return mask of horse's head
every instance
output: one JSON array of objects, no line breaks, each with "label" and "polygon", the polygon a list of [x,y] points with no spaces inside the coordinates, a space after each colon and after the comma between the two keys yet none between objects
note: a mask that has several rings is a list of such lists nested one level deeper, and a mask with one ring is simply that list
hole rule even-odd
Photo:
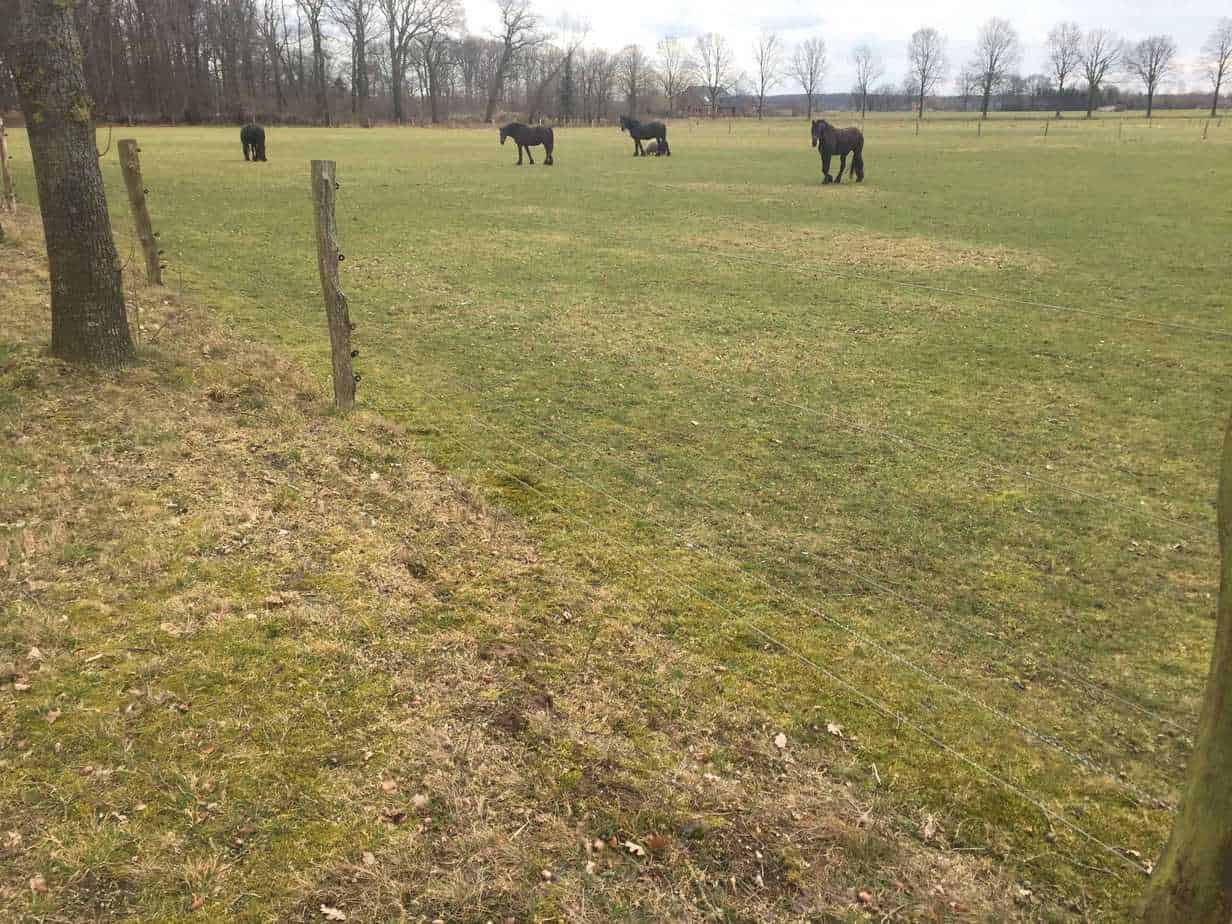
[{"label": "horse's head", "polygon": [[511,134],[512,125],[507,125],[499,128],[500,140],[501,145],[503,145]]},{"label": "horse's head", "polygon": [[624,132],[631,127],[632,121],[629,117],[622,115],[619,118],[620,131]]},{"label": "horse's head", "polygon": [[822,119],[817,119],[812,122],[811,137],[811,146],[817,147],[824,132],[831,127],[828,122]]}]

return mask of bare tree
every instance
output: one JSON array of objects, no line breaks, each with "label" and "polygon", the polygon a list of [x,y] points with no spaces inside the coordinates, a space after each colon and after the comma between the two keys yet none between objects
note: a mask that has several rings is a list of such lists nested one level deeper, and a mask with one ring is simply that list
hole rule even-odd
[{"label": "bare tree", "polygon": [[1217,114],[1222,83],[1232,61],[1232,18],[1224,17],[1218,23],[1202,50],[1206,59],[1205,64],[1206,73],[1212,85],[1213,91],[1210,115],[1214,118]]},{"label": "bare tree", "polygon": [[1087,102],[1086,117],[1091,118],[1101,86],[1108,73],[1118,65],[1123,55],[1123,43],[1114,33],[1105,29],[1093,29],[1086,34],[1081,51],[1081,66],[1087,85]]},{"label": "bare tree", "polygon": [[548,97],[548,90],[556,81],[566,67],[571,67],[573,56],[579,51],[589,32],[590,26],[588,21],[578,20],[565,16],[558,20],[563,47],[552,49],[533,92],[529,95],[527,116],[529,123],[536,121]]},{"label": "bare tree", "polygon": [[376,0],[326,0],[331,19],[346,32],[351,44],[351,69],[352,112],[361,119],[366,117],[368,101],[370,97],[369,68],[367,57],[368,45],[373,35],[376,15]]},{"label": "bare tree", "polygon": [[385,25],[394,120],[401,124],[405,118],[403,99],[406,76],[411,62],[411,55],[417,41],[434,29],[439,20],[451,14],[454,7],[453,0],[377,0]]},{"label": "bare tree", "polygon": [[307,21],[312,45],[312,80],[315,104],[315,113],[318,120],[328,125],[330,119],[328,99],[323,17],[325,9],[325,0],[294,0]]},{"label": "bare tree", "polygon": [[494,73],[484,117],[484,122],[492,122],[497,104],[518,55],[543,43],[547,39],[540,30],[540,19],[531,8],[529,0],[497,0],[501,22],[499,30],[494,37],[500,44],[501,50]]},{"label": "bare tree", "polygon": [[[1051,75],[1055,78],[1058,97],[1058,107],[1063,106],[1063,97],[1067,80],[1078,71],[1082,63],[1083,36],[1078,24],[1071,22],[1061,22],[1050,30],[1047,41],[1047,51]],[[1060,117],[1062,109],[1058,108],[1056,115]]]},{"label": "bare tree", "polygon": [[689,58],[685,46],[677,37],[669,36],[658,42],[656,50],[656,74],[660,85],[668,104],[668,116],[672,114],[679,100],[684,94],[695,72],[695,65]]},{"label": "bare tree", "polygon": [[811,122],[814,109],[814,100],[826,72],[828,61],[825,40],[820,37],[812,37],[796,46],[790,64],[790,72],[807,97],[808,118]]},{"label": "bare tree", "polygon": [[734,55],[731,48],[721,35],[712,32],[701,35],[696,39],[695,46],[700,77],[703,83],[712,117],[717,114],[719,100],[736,78],[734,70]]},{"label": "bare tree", "polygon": [[463,16],[462,6],[455,0],[448,0],[439,7],[429,23],[417,39],[419,56],[423,71],[422,90],[426,92],[429,105],[429,117],[432,124],[439,124],[441,120],[441,103],[442,91],[447,72],[452,67],[457,49],[450,33],[461,24]]},{"label": "bare tree", "polygon": [[585,120],[590,123],[602,120],[607,114],[616,78],[616,58],[603,50],[598,49],[589,51],[584,54],[581,67],[582,75],[582,100]]},{"label": "bare tree", "polygon": [[1011,70],[1019,61],[1021,53],[1017,34],[1011,23],[1004,19],[992,18],[981,27],[977,38],[975,54],[969,66],[970,73],[975,77],[981,94],[981,118],[987,119],[991,95],[1002,86]]},{"label": "bare tree", "polygon": [[947,66],[944,37],[934,28],[926,27],[914,32],[911,37],[908,50],[909,66],[909,79],[916,95],[918,107],[918,117],[923,118],[925,98],[932,94],[944,77]]},{"label": "bare tree", "polygon": [[764,31],[758,37],[753,47],[756,70],[756,88],[758,118],[762,119],[764,115],[765,98],[781,78],[782,66],[782,43],[777,33]]},{"label": "bare tree", "polygon": [[1161,34],[1147,37],[1126,50],[1124,58],[1125,69],[1131,75],[1135,77],[1143,84],[1147,97],[1146,118],[1151,119],[1153,111],[1153,102],[1160,83],[1167,78],[1172,71],[1177,50],[1175,42],[1170,36]]},{"label": "bare tree", "polygon": [[868,102],[871,90],[876,81],[882,77],[884,69],[878,56],[872,47],[867,44],[859,44],[853,51],[852,56],[856,73],[854,89],[859,98],[859,103],[862,119],[868,109]]},{"label": "bare tree", "polygon": [[1148,886],[1140,910],[1143,924],[1226,924],[1232,904],[1232,884],[1228,881],[1232,864],[1232,839],[1228,835],[1228,824],[1232,814],[1232,586],[1232,420],[1224,439],[1218,494],[1217,532],[1220,546],[1220,587],[1217,605],[1215,635],[1205,695],[1194,738],[1185,785],[1171,835]]},{"label": "bare tree", "polygon": [[653,76],[648,57],[639,45],[633,44],[622,49],[617,58],[617,78],[626,102],[627,112],[630,117],[637,117],[640,100],[651,89]]},{"label": "bare tree", "polygon": [[95,127],[82,64],[83,55],[74,21],[74,5],[57,0],[0,0],[0,53],[11,70],[24,114],[38,191],[50,272],[52,353],[66,360],[116,366],[132,361],[134,352],[127,320],[119,257],[116,250],[97,153]]}]

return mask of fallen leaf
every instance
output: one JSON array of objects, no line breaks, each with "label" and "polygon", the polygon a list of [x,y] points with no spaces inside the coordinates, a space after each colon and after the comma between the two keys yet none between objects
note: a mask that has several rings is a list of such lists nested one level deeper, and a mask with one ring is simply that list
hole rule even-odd
[{"label": "fallen leaf", "polygon": [[204,896],[198,894],[194,894],[190,906],[190,910],[195,911],[200,909],[205,904],[205,900]]},{"label": "fallen leaf", "polygon": [[392,793],[396,792],[398,788],[397,780],[387,779],[381,781],[380,785],[382,790],[386,793]]},{"label": "fallen leaf", "polygon": [[863,904],[872,904],[874,900],[874,896],[868,890],[860,890],[857,896],[859,901]]},{"label": "fallen leaf", "polygon": [[28,692],[31,688],[30,683],[24,680],[19,680],[14,682],[13,687],[14,691],[19,692]]},{"label": "fallen leaf", "polygon": [[935,836],[937,829],[937,825],[935,816],[931,815],[927,815],[921,831],[922,836],[925,841],[931,841]]},{"label": "fallen leaf", "polygon": [[32,647],[26,657],[28,661],[35,662],[41,662],[45,657],[38,647]]},{"label": "fallen leaf", "polygon": [[540,873],[541,877],[545,882],[549,882],[553,880],[554,876],[553,872],[548,869],[543,869]]},{"label": "fallen leaf", "polygon": [[427,807],[430,801],[429,797],[422,793],[416,793],[412,799],[412,804],[416,811],[421,811]]},{"label": "fallen leaf", "polygon": [[588,861],[585,868],[585,872],[589,875],[594,875],[596,868],[596,863],[593,861]]},{"label": "fallen leaf", "polygon": [[376,863],[376,858],[374,854],[366,851],[362,856],[362,861],[365,866],[374,866]]},{"label": "fallen leaf", "polygon": [[49,890],[45,878],[40,874],[33,876],[29,881],[29,886],[32,891],[39,894],[47,894]]},{"label": "fallen leaf", "polygon": [[594,840],[592,845],[593,849],[597,852],[601,852],[605,848],[606,844],[600,837]]},{"label": "fallen leaf", "polygon": [[788,741],[787,736],[781,732],[775,736],[774,741],[775,746],[780,750],[787,748]]},{"label": "fallen leaf", "polygon": [[834,722],[826,722],[826,731],[833,736],[840,738],[844,738],[844,729],[842,725]]},{"label": "fallen leaf", "polygon": [[62,714],[60,710],[54,709],[46,713],[45,717],[48,724],[54,724]]},{"label": "fallen leaf", "polygon": [[626,840],[623,845],[629,853],[640,858],[646,857],[646,849],[642,846],[630,840]]},{"label": "fallen leaf", "polygon": [[665,836],[658,834],[652,834],[646,840],[646,846],[653,851],[661,851],[667,848],[669,841]]},{"label": "fallen leaf", "polygon": [[325,920],[340,922],[348,920],[346,914],[339,909],[322,904],[320,907],[320,911]]}]

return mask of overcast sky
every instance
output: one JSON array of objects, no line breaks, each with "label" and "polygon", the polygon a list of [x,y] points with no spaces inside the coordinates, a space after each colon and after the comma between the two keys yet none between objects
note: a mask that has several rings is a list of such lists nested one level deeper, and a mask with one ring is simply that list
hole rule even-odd
[{"label": "overcast sky", "polygon": [[[1085,3],[1064,3],[1057,0],[1018,3],[996,0],[992,3],[935,0],[927,4],[897,0],[866,2],[801,3],[797,0],[667,0],[534,0],[535,7],[549,23],[564,14],[590,22],[589,44],[613,50],[637,42],[652,56],[656,42],[667,34],[689,39],[708,31],[720,32],[738,52],[742,69],[752,73],[751,49],[759,30],[778,31],[788,46],[815,34],[825,38],[831,61],[823,89],[828,92],[846,92],[852,85],[851,49],[861,42],[868,42],[881,54],[886,78],[898,86],[906,72],[906,48],[911,32],[922,26],[934,26],[946,37],[951,78],[970,57],[979,25],[992,16],[1005,17],[1015,24],[1023,44],[1023,59],[1018,69],[1024,76],[1044,70],[1044,45],[1048,29],[1061,20],[1075,20],[1084,28],[1107,27],[1129,40],[1157,33],[1172,34],[1179,47],[1178,74],[1167,89],[1204,88],[1206,83],[1195,67],[1199,51],[1220,17],[1232,15],[1228,0],[1091,0]],[[497,20],[492,0],[465,0],[468,27],[479,34],[490,30]],[[798,88],[784,84],[776,92],[797,92]]]}]

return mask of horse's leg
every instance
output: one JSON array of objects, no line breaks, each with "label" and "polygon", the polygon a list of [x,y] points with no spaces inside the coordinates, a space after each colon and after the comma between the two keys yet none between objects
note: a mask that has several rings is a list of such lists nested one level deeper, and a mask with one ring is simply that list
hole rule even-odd
[{"label": "horse's leg", "polygon": [[840,166],[837,177],[835,181],[836,184],[841,183],[844,172],[845,172],[846,166],[847,153],[840,153]]},{"label": "horse's leg", "polygon": [[515,142],[517,145],[518,155],[518,159],[516,165],[523,165],[523,145],[519,142]]},{"label": "horse's leg", "polygon": [[553,147],[553,143],[549,141],[545,141],[544,145],[546,154],[544,165],[553,165],[553,158],[552,153]]},{"label": "horse's leg", "polygon": [[823,149],[821,153],[823,168],[823,176],[824,174],[823,185],[833,183],[833,178],[830,173],[831,154],[827,151]]},{"label": "horse's leg", "polygon": [[863,182],[864,178],[864,169],[862,155],[862,146],[856,149],[853,153],[853,158],[852,171],[856,178],[857,183]]},{"label": "horse's leg", "polygon": [[661,139],[660,147],[662,152],[665,156],[671,156],[670,146],[668,143],[666,131],[665,131]]},{"label": "horse's leg", "polygon": [[525,147],[527,159],[529,160],[529,164],[533,166],[535,163],[533,159],[532,146],[528,144]]}]

